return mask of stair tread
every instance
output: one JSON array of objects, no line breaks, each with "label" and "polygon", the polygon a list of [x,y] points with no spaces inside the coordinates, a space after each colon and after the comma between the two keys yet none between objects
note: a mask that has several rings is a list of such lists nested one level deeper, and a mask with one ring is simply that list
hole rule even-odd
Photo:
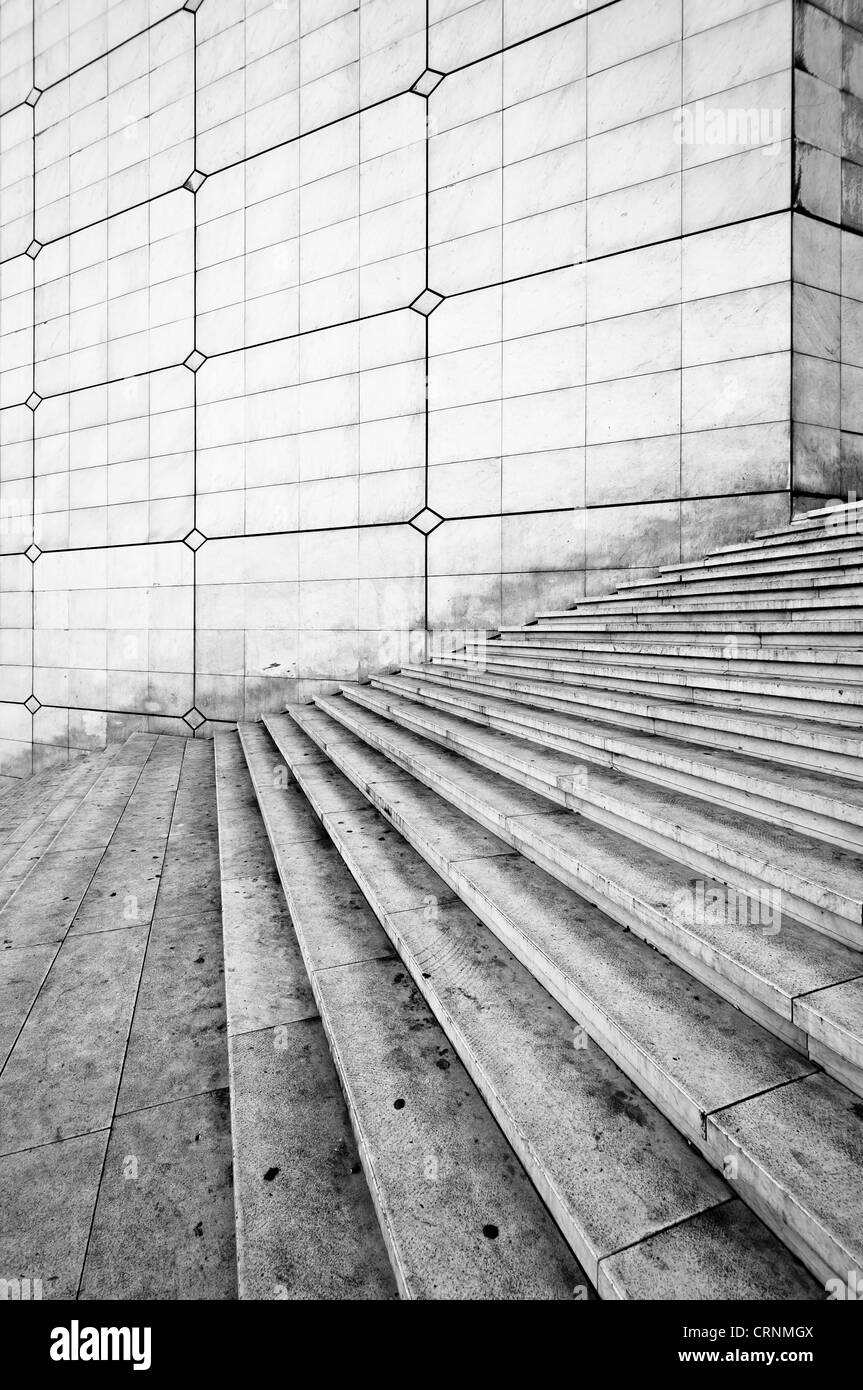
[{"label": "stair tread", "polygon": [[715,614],[728,615],[741,614],[760,615],[800,614],[804,619],[823,611],[829,614],[838,609],[838,617],[844,616],[844,610],[853,611],[861,607],[860,593],[856,590],[851,594],[831,595],[820,598],[813,596],[799,599],[795,597],[737,598],[722,594],[695,596],[688,602],[682,598],[677,602],[648,601],[635,603],[618,595],[605,596],[592,600],[582,600],[572,609],[537,613],[536,619],[539,623],[582,618],[594,619],[608,613],[617,616],[660,617],[664,615]]},{"label": "stair tread", "polygon": [[[854,825],[863,824],[863,786],[833,773],[821,773],[808,769],[791,769],[785,764],[716,747],[701,749],[696,745],[662,735],[628,730],[609,731],[606,724],[534,707],[527,700],[507,699],[470,692],[459,687],[453,690],[453,704],[466,710],[489,711],[503,718],[529,722],[536,730],[575,740],[611,755],[611,766],[618,767],[618,756],[629,756],[649,764],[665,762],[706,780],[718,790],[734,785],[747,792],[769,796],[778,801],[810,808],[826,816],[833,816]],[[425,681],[413,681],[397,677],[376,677],[372,687],[418,696],[423,700],[442,697],[437,693],[444,687]]]},{"label": "stair tread", "polygon": [[[674,950],[691,966],[701,961],[711,969],[714,988],[717,975],[732,982],[736,992],[761,1001],[777,1018],[792,1021],[796,998],[863,974],[863,955],[842,943],[827,940],[783,911],[781,903],[757,892],[752,897],[726,889],[720,882],[694,875],[691,870],[654,850],[635,844],[620,833],[553,806],[482,767],[465,767],[458,755],[422,742],[415,734],[401,740],[389,738],[389,749],[401,747],[410,757],[416,776],[466,805],[471,805],[493,821],[513,848],[532,859],[538,852],[547,868],[661,950]],[[856,1020],[849,1016],[849,1038],[841,1040],[843,1056],[855,1057],[856,1039],[863,1038],[863,1012]],[[390,775],[380,752],[361,769],[368,780]],[[353,767],[361,760],[353,749]],[[377,732],[388,734],[381,720]]]},{"label": "stair tread", "polygon": [[272,1028],[301,1018],[316,1016],[317,1011],[247,769],[238,733],[219,730],[215,736],[216,780],[220,853],[222,914],[225,945],[225,988],[229,1036],[262,1028]]},{"label": "stair tread", "polygon": [[[279,756],[261,726],[240,726],[243,745],[302,953],[347,1101],[371,1191],[403,1297],[571,1298],[574,1287],[588,1282],[460,1063],[453,1057],[447,1071],[435,1064],[450,1051],[444,1034],[401,969],[386,936],[331,843],[321,834],[313,840],[307,831],[315,816],[297,785],[273,786],[272,770]],[[427,1156],[441,1156],[436,1182],[428,1181]],[[498,1239],[483,1233],[496,1227]]]},{"label": "stair tread", "polygon": [[[506,677],[494,672],[473,669],[476,678],[496,688],[517,690],[522,685],[529,684],[541,687],[537,693],[599,710],[632,708],[632,712],[645,718],[664,719],[678,723],[699,723],[703,728],[705,720],[713,721],[716,727],[732,726],[766,740],[783,736],[791,743],[797,735],[797,741],[811,746],[817,740],[821,746],[832,742],[840,752],[848,744],[847,751],[857,756],[863,753],[863,737],[859,725],[832,723],[825,727],[824,721],[803,718],[800,714],[735,707],[705,708],[694,700],[679,699],[675,693],[642,694],[638,692],[604,687],[580,686],[572,678],[564,684],[544,680],[541,675],[532,678],[521,676]],[[401,673],[414,677],[432,677],[450,663],[437,662],[428,666],[404,666]],[[459,672],[472,673],[471,662],[456,663]]]},{"label": "stair tread", "polygon": [[[605,768],[591,767],[580,794],[587,801],[592,792],[600,792],[624,810],[658,817],[669,824],[677,839],[686,830],[713,843],[724,845],[775,886],[788,890],[792,881],[797,895],[807,889],[813,901],[838,912],[855,922],[863,921],[863,865],[858,857],[835,846],[820,843],[789,828],[776,828],[715,805],[632,778]],[[476,727],[451,715],[414,706],[400,712],[415,716],[420,712],[426,725],[438,728],[444,736],[454,736],[492,753],[502,765],[544,774],[551,785],[577,781],[582,764],[561,754],[552,754],[514,736]],[[389,707],[386,700],[358,686],[350,692],[382,716]]]},{"label": "stair tread", "polygon": [[236,731],[219,731],[215,734],[215,749],[220,857],[239,1288],[240,1298],[275,1298],[282,1287],[290,1298],[388,1299],[397,1296],[396,1284],[365,1179],[361,1173],[353,1134]]},{"label": "stair tread", "polygon": [[[538,658],[551,661],[645,667],[684,676],[690,671],[737,677],[775,680],[778,674],[797,680],[822,682],[842,688],[849,686],[857,693],[863,682],[863,650],[839,647],[825,649],[787,648],[735,642],[669,640],[669,634],[632,634],[603,641],[593,637],[578,640],[568,635],[564,641],[550,633],[540,634],[541,640],[527,641],[529,630],[521,630],[519,640],[492,639],[481,644],[466,643],[464,648],[449,654],[449,658],[473,651],[525,656],[535,653]],[[794,667],[793,671],[786,673],[786,666]]]},{"label": "stair tread", "polygon": [[763,541],[738,542],[734,545],[721,547],[699,560],[658,567],[660,572],[694,569],[710,565],[722,566],[726,563],[756,563],[763,559],[766,563],[772,563],[774,557],[793,557],[804,561],[807,556],[833,553],[840,554],[863,551],[863,537],[856,535],[844,536],[840,533],[832,534],[828,533],[820,537],[812,538],[801,545],[799,540],[785,537],[779,538],[774,545],[768,545]]},{"label": "stair tread", "polygon": [[[759,1301],[784,1301],[810,1298],[811,1277],[794,1258],[777,1265],[757,1239],[763,1224],[738,1197],[712,1208],[681,1226],[677,1231],[660,1232],[631,1251],[623,1250],[602,1263],[600,1289],[605,1297],[625,1295],[634,1300],[673,1301],[682,1298],[677,1270],[682,1267],[689,1271],[694,1287],[720,1287],[727,1291],[720,1296],[730,1301],[749,1299],[751,1287],[763,1288]],[[735,1269],[739,1260],[739,1278]]]},{"label": "stair tread", "polygon": [[[811,569],[815,573],[846,569],[854,570],[863,568],[863,541],[858,539],[855,545],[846,547],[829,542],[818,548],[812,544],[803,555],[788,546],[788,553],[783,554],[781,546],[777,551],[759,551],[737,557],[732,554],[712,553],[700,560],[670,565],[660,565],[657,569],[658,577],[688,582],[706,575],[724,578],[735,573],[758,575],[771,572],[792,574]],[[625,582],[621,589],[653,583],[650,579]]]},{"label": "stair tread", "polygon": [[[699,1117],[812,1070],[810,1063],[713,994],[600,910],[503,843],[501,854],[473,860],[467,852],[452,861],[467,880],[528,938],[538,957],[548,960],[568,977],[577,995],[588,994],[597,1008],[631,1036],[640,1055],[649,1056]],[[409,827],[442,859],[436,843],[436,814],[443,803],[440,795],[419,783],[407,784],[388,800],[398,828]],[[680,1056],[682,1037],[698,1049],[698,1065]],[[338,698],[322,698],[318,707],[327,715],[339,711]],[[386,782],[386,756],[381,754],[378,781]],[[315,728],[309,717],[299,716],[300,727]],[[342,739],[338,752],[351,748],[350,739]],[[467,829],[471,825],[467,815],[458,812]]]},{"label": "stair tread", "polygon": [[[464,650],[435,658],[436,663],[463,664],[478,660],[489,666],[509,664],[570,674],[659,684],[693,692],[725,690],[782,698],[776,682],[779,675],[793,698],[834,700],[863,706],[863,685],[857,665],[796,660],[788,652],[781,657],[748,655],[730,658],[721,648],[680,647],[677,651],[668,647],[606,646],[592,643],[585,646],[493,642],[478,647],[467,644]],[[780,661],[803,670],[779,671]],[[829,676],[815,668],[827,664]]]},{"label": "stair tread", "polygon": [[[813,1065],[601,912],[520,856],[505,855],[457,862],[448,871],[459,875],[459,895],[475,883],[478,895],[468,904],[477,910],[480,899],[489,905],[483,919],[662,1110],[698,1144],[705,1120],[712,1124],[714,1162],[728,1130],[727,1117],[734,1116],[735,1142],[746,1143],[752,1123],[736,1119],[741,1106],[778,1089],[792,1093],[796,1085],[815,1073]],[[836,1270],[838,1260],[863,1260],[863,1195],[852,1162],[839,1166],[833,1200],[844,1203],[841,1217],[826,1219],[822,1199],[801,1202],[800,1241],[813,1223],[819,1230],[812,1259]],[[436,793],[419,784],[388,799],[388,817],[409,838],[422,838],[430,854],[434,854]],[[758,1173],[746,1177],[754,1192],[777,1192],[775,1155],[768,1145],[761,1145]],[[856,1098],[832,1081],[823,1093],[831,1143],[839,1126],[828,1105],[845,1117]],[[785,1125],[782,1135],[818,1153],[819,1130],[804,1130]],[[863,1125],[858,1121],[845,1150],[863,1157]],[[338,720],[340,705],[336,697],[317,697],[318,709]],[[344,760],[351,745],[345,738],[328,747]],[[714,1098],[733,1091],[737,1097],[715,1107]],[[297,715],[302,727],[315,730],[314,718]]]},{"label": "stair tread", "polygon": [[840,1264],[832,1266],[834,1275],[843,1278],[863,1267],[863,1185],[858,1181],[863,1154],[863,1108],[858,1098],[823,1073],[814,1073],[794,1086],[780,1087],[708,1118],[708,1133],[714,1130],[729,1154],[739,1161],[741,1177],[754,1168],[769,1171],[787,1200],[786,1215],[790,1223],[803,1212],[803,1225],[819,1232],[830,1230],[836,1243]]},{"label": "stair tread", "polygon": [[814,636],[821,639],[831,635],[845,635],[858,636],[863,634],[863,619],[822,617],[816,620],[807,615],[769,618],[743,617],[722,611],[718,618],[709,613],[700,615],[697,627],[683,615],[663,612],[651,616],[650,624],[639,618],[613,613],[604,619],[585,616],[580,622],[573,622],[568,626],[563,621],[543,626],[539,618],[524,624],[502,626],[498,631],[502,634],[543,634],[594,631],[605,637],[610,633],[638,631],[639,635],[677,631],[698,635],[711,632],[727,635],[745,632],[754,636],[773,635],[782,636],[797,635]]},{"label": "stair tread", "polygon": [[[571,1019],[504,946],[474,916],[390,823],[367,804],[365,808],[323,813],[323,823],[390,934],[419,986],[473,1073],[481,1078],[486,1098],[503,1123],[594,1283],[602,1260],[625,1247],[636,1270],[638,1243],[663,1230],[673,1252],[681,1247],[680,1226],[728,1197],[725,1185],[598,1047],[573,1047]],[[737,1224],[748,1233],[742,1269],[716,1252],[711,1260],[700,1241],[698,1266],[710,1259],[715,1280],[701,1285],[677,1265],[692,1297],[721,1297],[727,1281],[756,1297],[777,1257],[776,1238],[739,1208]],[[282,715],[264,721],[290,764],[297,745]],[[785,1256],[780,1277],[812,1297],[806,1276]],[[304,787],[303,763],[297,763],[297,777]]]}]

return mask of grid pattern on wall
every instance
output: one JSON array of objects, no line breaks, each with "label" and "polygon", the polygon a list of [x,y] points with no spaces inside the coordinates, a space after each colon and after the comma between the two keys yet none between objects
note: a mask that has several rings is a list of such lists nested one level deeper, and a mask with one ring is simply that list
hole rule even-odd
[{"label": "grid pattern on wall", "polygon": [[[526,619],[539,607],[606,589],[639,569],[699,553],[739,530],[739,497],[746,496],[748,525],[788,518],[792,0],[185,0],[2,0],[0,29],[0,771],[18,773],[139,728],[196,735],[418,655],[432,631],[456,632]],[[779,111],[781,123],[722,146],[681,140],[679,117],[705,101]]]}]

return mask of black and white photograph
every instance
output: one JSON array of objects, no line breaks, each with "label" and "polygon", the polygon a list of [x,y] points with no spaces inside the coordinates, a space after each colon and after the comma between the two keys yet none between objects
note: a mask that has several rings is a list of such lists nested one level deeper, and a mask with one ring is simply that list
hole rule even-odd
[{"label": "black and white photograph", "polygon": [[[274,1336],[304,1327],[300,1304],[341,1304],[323,1339],[348,1339],[348,1304],[549,1304],[539,1346],[572,1336],[638,1354],[644,1373],[699,1362],[818,1363],[849,1314],[813,1306],[863,1298],[863,0],[0,0],[0,1302],[8,1331],[39,1315],[47,1331],[22,1342],[29,1364],[55,1376],[100,1360],[162,1375],[172,1362],[158,1323],[194,1301],[212,1351],[253,1315]],[[364,1327],[386,1337],[398,1314],[381,1308]]]}]

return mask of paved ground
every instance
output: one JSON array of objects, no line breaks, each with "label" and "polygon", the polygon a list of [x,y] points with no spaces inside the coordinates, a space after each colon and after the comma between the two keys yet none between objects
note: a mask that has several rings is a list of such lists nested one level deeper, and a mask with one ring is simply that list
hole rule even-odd
[{"label": "paved ground", "polygon": [[236,1271],[218,854],[212,743],[139,734],[104,769],[82,803],[0,914],[0,1279],[40,1279],[44,1298],[235,1298]]}]

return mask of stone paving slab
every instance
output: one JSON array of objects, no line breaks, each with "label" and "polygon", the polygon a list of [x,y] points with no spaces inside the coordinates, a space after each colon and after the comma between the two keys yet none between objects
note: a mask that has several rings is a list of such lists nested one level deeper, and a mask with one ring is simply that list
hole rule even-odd
[{"label": "stone paving slab", "polygon": [[0,1152],[4,1153],[110,1126],[146,944],[147,927],[72,938],[62,946],[0,1077]]},{"label": "stone paving slab", "polygon": [[81,1286],[82,1299],[236,1299],[236,1252],[232,1193],[230,1118],[226,1088],[118,1117],[112,1129]]},{"label": "stone paving slab", "polygon": [[227,1086],[228,1080],[225,1035],[225,1005],[221,914],[210,914],[188,918],[181,916],[154,921],[150,934],[117,1103],[117,1114]]},{"label": "stone paving slab", "polygon": [[78,1287],[107,1143],[106,1130],[0,1157],[0,1279],[40,1279],[42,1299],[75,1299]]}]

